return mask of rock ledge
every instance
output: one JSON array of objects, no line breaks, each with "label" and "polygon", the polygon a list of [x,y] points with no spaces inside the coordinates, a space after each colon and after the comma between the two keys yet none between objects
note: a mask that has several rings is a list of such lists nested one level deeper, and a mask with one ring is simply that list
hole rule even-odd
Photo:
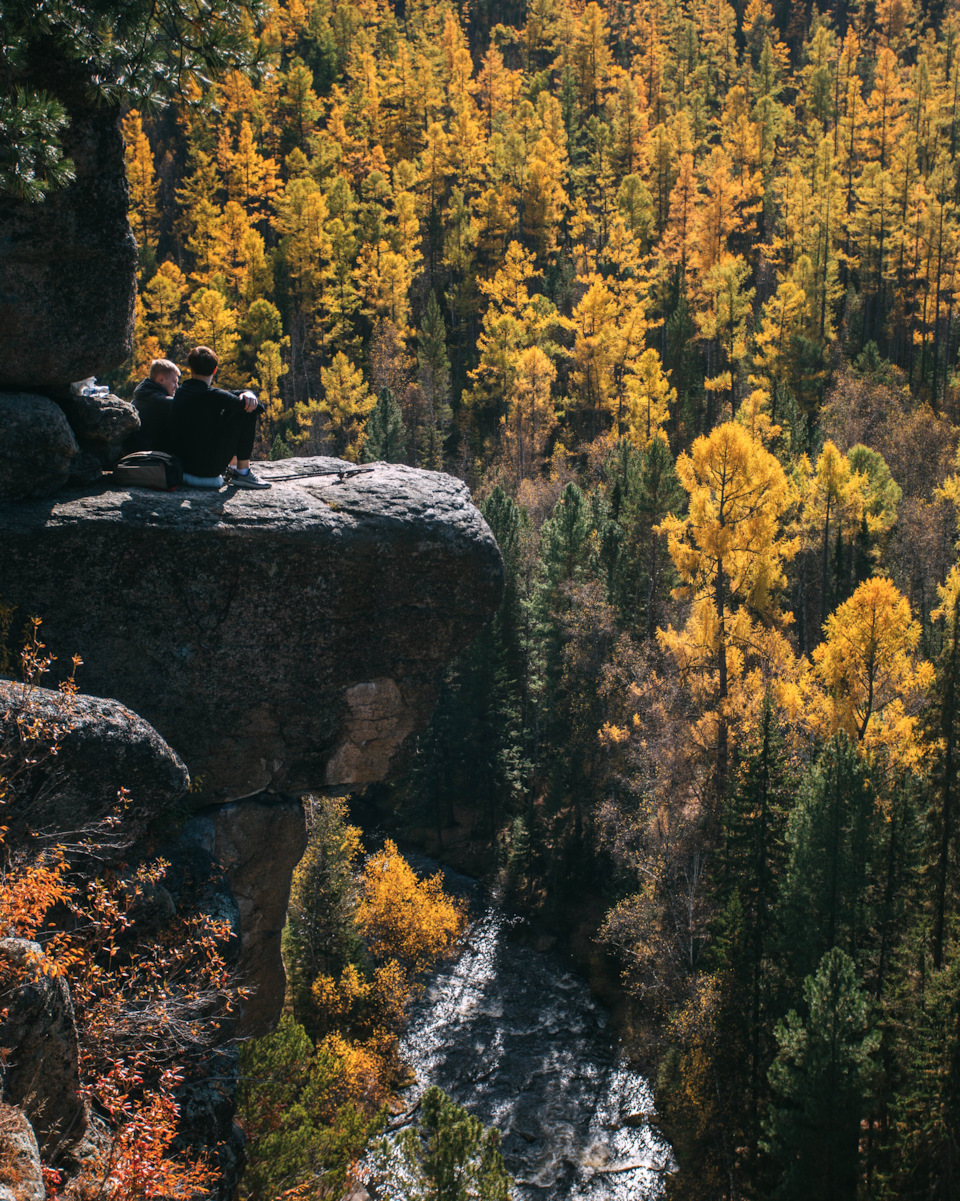
[{"label": "rock ledge", "polygon": [[346,789],[397,771],[418,730],[429,720],[442,667],[475,635],[496,608],[502,589],[502,565],[496,543],[460,480],[386,463],[342,481],[319,473],[350,465],[319,458],[260,464],[257,470],[274,486],[268,491],[182,489],[171,493],[93,487],[71,497],[0,505],[0,597],[44,618],[44,638],[64,662],[75,652],[85,660],[77,679],[84,693],[113,697],[148,720],[185,760],[204,799],[217,802],[256,793]]}]

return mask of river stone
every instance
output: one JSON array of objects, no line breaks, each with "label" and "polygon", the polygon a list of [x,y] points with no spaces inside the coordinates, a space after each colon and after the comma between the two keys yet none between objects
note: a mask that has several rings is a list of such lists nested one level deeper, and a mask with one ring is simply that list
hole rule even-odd
[{"label": "river stone", "polygon": [[149,724],[118,702],[83,695],[67,696],[59,692],[0,679],[0,750],[15,757],[27,724],[39,735],[25,746],[35,765],[15,776],[16,785],[4,808],[4,821],[14,842],[21,836],[26,825],[40,833],[76,834],[107,817],[117,807],[119,790],[124,787],[129,795],[122,825],[102,835],[115,843],[117,852],[134,841],[149,820],[174,806],[189,791],[190,779],[184,764]]},{"label": "river stone", "polygon": [[26,1117],[20,1109],[0,1103],[0,1201],[44,1201],[46,1193],[43,1181],[39,1148],[33,1131]]},{"label": "river stone", "polygon": [[132,345],[137,251],[127,218],[128,193],[117,110],[106,107],[95,110],[74,106],[64,142],[65,152],[74,162],[76,177],[72,185],[55,191],[39,204],[28,204],[5,198],[0,204],[0,387],[39,391],[68,386],[72,381],[105,374],[125,360]]},{"label": "river stone", "polygon": [[78,444],[62,410],[50,398],[24,393],[0,393],[0,498],[44,497],[55,493],[69,478],[72,462],[79,451]]},{"label": "river stone", "polygon": [[239,910],[241,946],[238,974],[244,985],[253,991],[243,1002],[239,1031],[242,1036],[260,1037],[274,1028],[283,1008],[286,979],[281,954],[281,935],[286,919],[292,873],[306,849],[307,839],[303,808],[299,798],[266,794],[221,806],[211,807],[187,826],[183,836],[196,840],[223,869]]},{"label": "river stone", "polygon": [[5,976],[13,969],[15,984],[4,997],[4,1014],[0,1029],[0,1045],[11,1049],[0,1071],[3,1101],[23,1108],[33,1127],[46,1161],[54,1160],[57,1149],[80,1140],[87,1130],[87,1112],[80,1095],[78,1036],[70,993],[64,977],[44,974],[41,968],[43,957],[39,944],[17,938],[0,938],[0,962]]},{"label": "river stone", "polygon": [[355,788],[397,772],[429,719],[443,669],[493,614],[502,592],[502,562],[494,539],[461,482],[443,474],[383,463],[341,482],[328,472],[347,463],[320,458],[258,464],[257,472],[274,486],[269,490],[110,490],[104,485],[55,502],[0,506],[1,595],[27,612],[43,615],[45,642],[64,658],[78,653],[85,662],[77,678],[85,692],[115,697],[151,723],[189,765],[198,801],[217,802],[267,791],[294,793]]}]

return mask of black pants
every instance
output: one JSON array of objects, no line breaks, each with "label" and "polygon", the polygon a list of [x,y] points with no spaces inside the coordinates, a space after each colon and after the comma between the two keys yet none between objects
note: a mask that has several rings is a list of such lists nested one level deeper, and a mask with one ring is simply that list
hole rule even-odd
[{"label": "black pants", "polygon": [[190,446],[181,445],[180,455],[185,470],[192,475],[207,477],[220,476],[234,456],[241,460],[249,460],[254,446],[257,419],[261,409],[259,405],[253,412],[242,411],[221,416],[203,440],[198,439]]}]

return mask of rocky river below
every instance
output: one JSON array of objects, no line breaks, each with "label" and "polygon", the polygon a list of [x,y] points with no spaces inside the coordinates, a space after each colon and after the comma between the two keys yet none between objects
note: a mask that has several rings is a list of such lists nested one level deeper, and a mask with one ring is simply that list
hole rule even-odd
[{"label": "rocky river below", "polygon": [[[623,1062],[607,1012],[559,954],[527,948],[515,935],[518,922],[468,878],[446,872],[446,889],[469,897],[472,920],[461,955],[432,974],[420,999],[414,1005],[401,1053],[417,1076],[404,1098],[412,1105],[426,1088],[434,1083],[481,1120],[500,1129],[505,1163],[514,1180],[515,1201],[654,1201],[664,1195],[664,1176],[674,1167],[670,1150],[650,1125],[654,1100],[647,1081]],[[436,865],[416,864],[418,870],[435,870]]]}]

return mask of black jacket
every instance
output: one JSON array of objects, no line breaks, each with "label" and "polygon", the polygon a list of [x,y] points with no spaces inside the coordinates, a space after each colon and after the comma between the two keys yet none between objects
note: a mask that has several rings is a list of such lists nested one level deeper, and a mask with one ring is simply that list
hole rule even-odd
[{"label": "black jacket", "polygon": [[142,450],[159,450],[172,453],[171,417],[174,398],[157,382],[148,378],[139,383],[133,395],[133,402],[140,416],[141,428],[131,436],[124,448],[126,452]]},{"label": "black jacket", "polygon": [[221,474],[236,451],[237,428],[240,422],[256,418],[245,413],[245,404],[236,393],[211,386],[201,380],[189,378],[178,387],[173,399],[171,424],[173,452],[181,459],[184,471],[192,475],[210,477]]}]

